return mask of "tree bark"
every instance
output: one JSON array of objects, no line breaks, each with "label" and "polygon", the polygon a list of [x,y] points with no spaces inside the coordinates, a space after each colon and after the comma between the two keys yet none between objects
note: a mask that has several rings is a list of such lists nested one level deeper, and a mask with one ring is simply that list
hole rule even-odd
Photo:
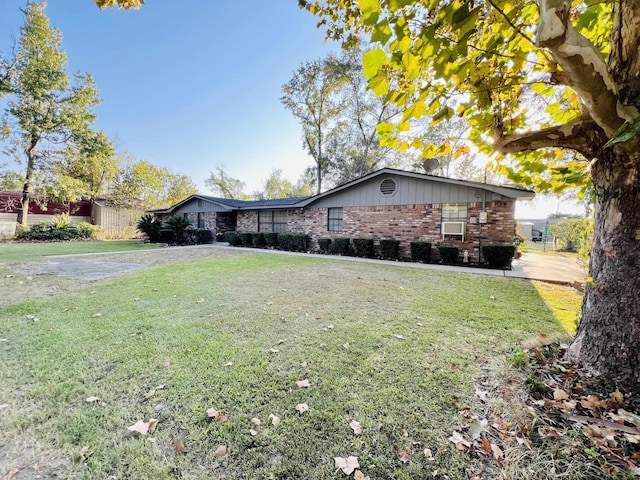
[{"label": "tree bark", "polygon": [[596,196],[596,211],[593,243],[590,260],[590,279],[587,283],[582,310],[582,317],[576,337],[569,350],[569,357],[608,379],[628,387],[636,387],[640,381],[640,313],[640,256],[638,252],[640,245],[640,155],[637,143],[635,152],[620,150],[603,152],[593,165],[592,172]]},{"label": "tree bark", "polygon": [[30,144],[30,148],[26,150],[27,162],[27,170],[25,178],[25,182],[23,187],[20,205],[17,215],[17,230],[26,229],[28,226],[28,215],[32,184],[33,176],[35,168],[36,152],[37,140],[32,140]]}]

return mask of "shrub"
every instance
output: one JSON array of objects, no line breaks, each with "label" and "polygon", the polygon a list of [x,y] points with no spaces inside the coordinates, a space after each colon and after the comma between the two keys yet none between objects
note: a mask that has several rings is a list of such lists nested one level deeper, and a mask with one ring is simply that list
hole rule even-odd
[{"label": "shrub", "polygon": [[95,238],[98,232],[98,227],[87,222],[79,222],[81,223],[75,224],[75,228],[80,238]]},{"label": "shrub", "polygon": [[380,247],[381,257],[385,259],[394,260],[399,260],[399,255],[400,241],[391,239],[380,239]]},{"label": "shrub", "polygon": [[318,239],[318,243],[319,249],[321,253],[329,253],[331,248],[332,239],[328,238],[320,238],[322,239]]},{"label": "shrub", "polygon": [[278,242],[281,250],[294,251],[307,251],[309,238],[307,234],[297,233],[280,233],[278,236]]},{"label": "shrub", "polygon": [[440,256],[442,263],[447,264],[455,263],[457,261],[459,253],[459,248],[451,246],[438,246]]},{"label": "shrub", "polygon": [[431,258],[431,246],[432,246],[430,242],[411,242],[410,245],[411,261],[416,262],[429,263]]},{"label": "shrub", "polygon": [[53,221],[33,225],[28,229],[20,231],[16,236],[17,239],[36,241],[66,241],[92,238],[96,235],[97,231],[96,227],[86,222],[75,224],[69,223],[64,220],[57,219]]},{"label": "shrub", "polygon": [[506,268],[510,267],[517,248],[515,245],[486,245],[481,247],[484,261],[492,268]]},{"label": "shrub", "polygon": [[176,237],[175,232],[173,229],[169,228],[162,228],[159,233],[159,242],[161,243],[172,244],[176,243]]},{"label": "shrub", "polygon": [[213,243],[214,239],[213,233],[207,229],[189,229],[184,232],[188,233],[191,238],[189,243],[196,244],[209,244]]},{"label": "shrub", "polygon": [[138,220],[136,228],[140,232],[144,234],[148,237],[149,241],[153,243],[158,242],[160,238],[160,231],[162,228],[162,223],[160,219],[151,214],[145,214]]},{"label": "shrub", "polygon": [[375,251],[373,239],[364,239],[358,238],[360,239],[352,239],[353,243],[356,255],[356,256],[361,257],[371,258],[375,256]]},{"label": "shrub", "polygon": [[278,245],[278,233],[272,232],[266,232],[268,233],[264,233],[264,235],[266,247],[277,247]]},{"label": "shrub", "polygon": [[329,253],[337,255],[350,255],[350,238],[334,238],[329,248]]},{"label": "shrub", "polygon": [[238,232],[234,231],[228,231],[224,233],[224,237],[227,242],[232,246],[238,246],[242,243],[239,235]]},{"label": "shrub", "polygon": [[165,223],[167,227],[173,231],[175,235],[175,241],[180,244],[185,243],[184,231],[192,224],[190,220],[186,218],[178,216],[170,216]]},{"label": "shrub", "polygon": [[266,242],[264,233],[260,232],[253,232],[251,233],[252,237],[252,245],[255,247],[259,248],[263,248],[266,246]]},{"label": "shrub", "polygon": [[239,232],[238,234],[241,242],[241,246],[246,247],[252,247],[253,245],[253,236],[251,232]]}]

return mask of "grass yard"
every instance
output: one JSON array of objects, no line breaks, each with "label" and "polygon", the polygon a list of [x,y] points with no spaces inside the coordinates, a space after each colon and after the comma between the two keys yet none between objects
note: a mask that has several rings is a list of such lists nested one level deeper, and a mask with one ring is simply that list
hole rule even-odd
[{"label": "grass yard", "polygon": [[20,242],[12,243],[0,243],[0,263],[15,263],[29,261],[33,261],[47,255],[83,254],[88,253],[115,252],[127,250],[136,250],[157,249],[157,245],[144,243],[139,240],[113,240],[111,241],[80,241],[48,243],[24,243]]},{"label": "grass yard", "polygon": [[[78,282],[54,297],[10,303],[0,317],[0,406],[0,446],[50,452],[43,462],[57,460],[61,478],[186,479],[328,479],[348,477],[336,469],[334,457],[357,456],[362,473],[372,479],[464,479],[483,474],[483,464],[454,448],[448,437],[470,421],[459,413],[476,402],[474,382],[486,361],[507,356],[518,343],[541,335],[566,335],[552,305],[576,305],[579,298],[573,290],[518,280],[314,258],[205,248],[190,250],[190,256],[182,261],[177,253],[170,264],[150,263],[150,268],[90,283]],[[159,420],[155,432],[136,436],[126,428],[152,418]],[[136,253],[133,258],[168,258],[170,251]],[[0,262],[17,262],[20,255],[3,251]],[[9,285],[0,283],[0,296],[11,295]],[[15,282],[27,282],[14,263]],[[354,419],[362,426],[359,435],[353,431]],[[309,409],[301,413],[295,408],[302,403]],[[0,457],[0,477],[7,470]],[[308,389],[296,384],[308,379]],[[434,458],[424,455],[428,447]]]}]

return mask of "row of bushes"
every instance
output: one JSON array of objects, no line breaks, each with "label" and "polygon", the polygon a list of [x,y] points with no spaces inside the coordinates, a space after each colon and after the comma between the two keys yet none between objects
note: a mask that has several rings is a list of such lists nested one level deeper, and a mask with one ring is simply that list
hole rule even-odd
[{"label": "row of bushes", "polygon": [[204,244],[213,243],[214,239],[213,233],[207,229],[203,229],[193,228],[190,220],[182,217],[176,216],[169,217],[164,224],[160,219],[151,214],[146,214],[141,217],[137,224],[137,230],[145,234],[151,243],[161,243],[187,245]]},{"label": "row of bushes", "polygon": [[19,231],[16,235],[16,239],[31,241],[59,241],[82,240],[90,239],[95,237],[97,233],[97,227],[87,222],[75,223],[71,223],[69,215],[63,214],[63,215],[54,217],[52,221],[33,225],[27,229]]},{"label": "row of bushes", "polygon": [[262,248],[276,248],[287,251],[297,251],[301,252],[308,251],[309,243],[309,235],[298,233],[274,233],[252,232],[240,232],[230,231],[225,233],[225,239],[231,246],[238,246]]},{"label": "row of bushes", "polygon": [[[320,253],[339,255],[352,255],[365,258],[379,258],[391,260],[400,260],[400,241],[391,239],[379,239],[379,246],[377,250],[374,240],[369,238],[321,238],[317,240]],[[238,246],[262,248],[276,248],[289,251],[308,251],[309,239],[307,234],[289,233],[238,232],[231,231],[225,233],[225,239],[231,246]],[[482,247],[482,254],[485,262],[492,268],[506,268],[510,266],[516,252],[516,245],[487,245]],[[410,242],[411,261],[426,263],[431,262],[432,243],[428,242]],[[460,251],[458,247],[441,245],[437,247],[441,263],[454,264],[459,262]]]}]

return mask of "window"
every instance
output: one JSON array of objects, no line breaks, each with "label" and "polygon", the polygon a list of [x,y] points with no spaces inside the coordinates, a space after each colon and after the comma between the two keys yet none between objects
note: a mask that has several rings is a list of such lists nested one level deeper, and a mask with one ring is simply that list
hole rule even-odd
[{"label": "window", "polygon": [[287,210],[275,210],[273,211],[262,211],[258,212],[258,232],[266,232],[283,233],[287,231]]},{"label": "window", "polygon": [[189,214],[187,213],[183,213],[183,217],[185,220],[189,220]]},{"label": "window", "polygon": [[442,209],[442,222],[459,222],[467,220],[467,204],[443,204]]},{"label": "window", "polygon": [[342,206],[337,208],[328,208],[328,222],[327,231],[343,232],[343,210]]},{"label": "window", "polygon": [[205,227],[204,216],[204,212],[198,212],[197,215],[197,228],[202,229],[206,228]]}]

